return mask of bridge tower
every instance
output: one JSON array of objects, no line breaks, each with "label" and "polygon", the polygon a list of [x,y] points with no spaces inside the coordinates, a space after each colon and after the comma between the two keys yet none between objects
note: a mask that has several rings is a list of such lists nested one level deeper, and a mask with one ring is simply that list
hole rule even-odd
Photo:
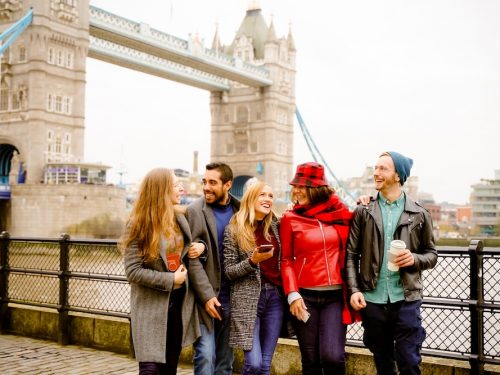
[{"label": "bridge tower", "polygon": [[19,170],[11,171],[8,165],[3,170],[15,175],[21,173],[25,183],[38,183],[42,181],[45,163],[54,162],[83,162],[84,138],[85,70],[89,38],[89,0],[8,0],[0,2],[0,25],[10,24],[20,18],[32,7],[34,12],[32,24],[5,53],[1,62],[0,120],[0,147],[6,148],[10,144],[11,154],[16,151],[19,159]]},{"label": "bridge tower", "polygon": [[295,110],[295,77],[296,51],[291,30],[286,37],[277,38],[272,20],[268,27],[259,6],[250,6],[231,45],[222,48],[217,31],[214,37],[212,49],[221,51],[232,56],[241,64],[250,63],[263,66],[269,70],[273,85],[262,88],[256,88],[232,82],[229,92],[211,92],[211,160],[225,162],[231,166],[235,175],[233,191],[237,196],[242,193],[245,182],[253,177],[268,182],[273,188],[276,198],[286,199],[289,190],[288,183],[292,179],[293,161],[293,122]]},{"label": "bridge tower", "polygon": [[[85,80],[87,55],[89,46],[89,0],[2,0],[0,4],[0,30],[4,30],[25,15],[29,9],[33,8],[33,19],[31,24],[4,53],[1,60],[0,97],[0,189],[0,230],[8,230],[13,236],[57,236],[63,232],[68,232],[72,235],[91,237],[98,224],[105,227],[107,215],[125,214],[125,192],[105,185],[102,177],[106,167],[83,163],[84,151]],[[96,177],[101,177],[100,185],[95,184]],[[96,169],[101,175],[95,177]],[[112,215],[110,221],[116,221]]]}]

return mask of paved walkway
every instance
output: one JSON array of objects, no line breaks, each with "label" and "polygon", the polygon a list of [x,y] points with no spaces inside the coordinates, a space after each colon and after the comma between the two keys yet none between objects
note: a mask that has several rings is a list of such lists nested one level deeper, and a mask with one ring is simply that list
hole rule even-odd
[{"label": "paved walkway", "polygon": [[[74,345],[62,346],[54,342],[11,335],[0,335],[0,374],[5,375],[21,374],[54,375],[82,375],[86,374],[133,375],[138,374],[138,365],[134,360],[124,355]],[[193,375],[193,368],[179,367],[177,375]]]}]

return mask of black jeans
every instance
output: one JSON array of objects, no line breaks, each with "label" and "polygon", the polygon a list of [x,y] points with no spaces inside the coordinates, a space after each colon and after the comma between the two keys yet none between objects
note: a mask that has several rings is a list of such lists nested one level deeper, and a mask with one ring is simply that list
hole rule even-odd
[{"label": "black jeans", "polygon": [[183,331],[182,316],[182,305],[186,289],[184,285],[183,287],[172,291],[170,297],[168,311],[167,332],[166,355],[166,363],[146,362],[139,362],[139,375],[176,375],[178,362],[182,347],[181,348]]},{"label": "black jeans", "polygon": [[367,307],[361,311],[364,330],[363,340],[365,345],[373,353],[378,375],[396,375],[396,362],[401,375],[413,375],[420,374],[421,355],[420,350],[426,334],[421,322],[422,318],[420,312],[421,301],[415,301],[409,302],[402,301],[394,303],[380,304],[367,302]]},{"label": "black jeans", "polygon": [[311,314],[309,320],[305,323],[294,318],[293,323],[294,328],[299,344],[302,360],[302,369],[304,375],[339,374],[345,374],[345,354],[346,326],[342,322],[343,298],[343,290],[317,291],[304,289],[300,289],[300,293],[303,299],[309,313]]}]

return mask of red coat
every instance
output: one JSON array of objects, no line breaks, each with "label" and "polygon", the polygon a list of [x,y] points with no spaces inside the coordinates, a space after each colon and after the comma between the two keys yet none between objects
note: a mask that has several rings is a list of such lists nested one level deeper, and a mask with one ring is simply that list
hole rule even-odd
[{"label": "red coat", "polygon": [[[308,288],[320,286],[339,285],[345,290],[345,285],[342,274],[343,273],[348,226],[334,225],[325,223],[313,218],[301,216],[292,211],[288,211],[283,215],[280,225],[280,236],[282,248],[281,271],[285,296],[294,291],[299,292],[299,288]],[[348,308],[348,304],[344,302],[343,320],[345,324],[352,323],[352,318]]]}]

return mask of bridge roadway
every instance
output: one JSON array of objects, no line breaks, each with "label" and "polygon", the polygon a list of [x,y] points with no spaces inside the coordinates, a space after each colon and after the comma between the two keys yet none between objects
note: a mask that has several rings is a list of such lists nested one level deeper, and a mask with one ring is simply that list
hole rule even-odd
[{"label": "bridge roadway", "polygon": [[[5,375],[23,374],[52,375],[82,375],[86,374],[133,375],[138,374],[138,366],[135,360],[125,355],[74,345],[62,346],[54,342],[18,336],[0,334],[0,374]],[[181,364],[177,371],[177,375],[190,375],[194,372],[189,365]]]}]

